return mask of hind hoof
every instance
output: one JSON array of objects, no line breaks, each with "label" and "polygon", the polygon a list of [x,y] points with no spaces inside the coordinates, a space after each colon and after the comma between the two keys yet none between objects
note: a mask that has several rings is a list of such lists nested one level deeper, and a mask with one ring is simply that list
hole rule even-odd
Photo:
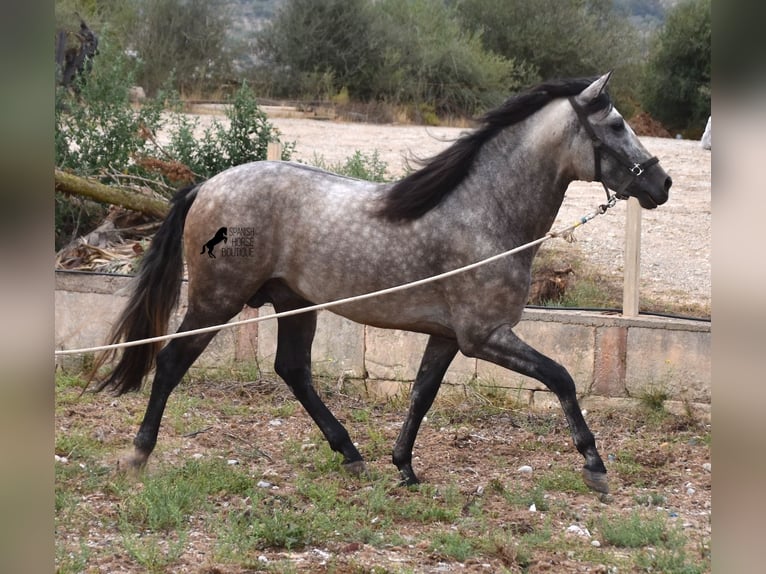
[{"label": "hind hoof", "polygon": [[148,458],[134,453],[131,454],[126,455],[118,459],[117,464],[117,469],[118,471],[126,474],[137,475],[144,469]]},{"label": "hind hoof", "polygon": [[366,465],[363,460],[359,460],[342,464],[345,471],[352,475],[357,476],[368,476]]},{"label": "hind hoof", "polygon": [[592,471],[584,467],[582,472],[583,476],[583,479],[586,485],[593,490],[604,495],[609,494],[609,488],[605,472],[598,472]]}]

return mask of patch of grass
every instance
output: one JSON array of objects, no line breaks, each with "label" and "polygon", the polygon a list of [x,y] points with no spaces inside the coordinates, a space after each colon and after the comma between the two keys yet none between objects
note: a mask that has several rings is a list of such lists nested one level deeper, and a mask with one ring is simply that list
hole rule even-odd
[{"label": "patch of grass", "polygon": [[430,550],[448,558],[462,562],[474,556],[476,552],[475,544],[472,539],[467,537],[462,533],[458,531],[442,531],[437,533],[431,538]]},{"label": "patch of grass", "polygon": [[555,469],[535,476],[535,481],[539,487],[546,491],[553,492],[587,493],[589,490],[585,484],[580,473],[569,469]]},{"label": "patch of grass", "polygon": [[55,386],[57,391],[67,389],[83,389],[86,383],[81,374],[74,374],[58,370],[55,372]]},{"label": "patch of grass", "polygon": [[550,507],[544,491],[540,486],[534,486],[530,488],[521,488],[515,487],[511,489],[504,489],[501,493],[508,503],[515,507],[523,509],[528,509],[533,503],[538,511],[547,511]]},{"label": "patch of grass", "polygon": [[647,410],[656,412],[659,411],[664,411],[664,402],[670,398],[670,396],[666,389],[662,386],[651,385],[639,395],[640,404]]},{"label": "patch of grass", "polygon": [[142,567],[143,571],[158,574],[167,572],[169,567],[175,563],[183,553],[188,537],[188,533],[182,530],[170,536],[166,533],[151,533],[131,534],[123,536],[122,542],[123,546],[131,558]]},{"label": "patch of grass", "polygon": [[618,475],[625,483],[640,487],[646,487],[646,470],[642,464],[637,461],[634,453],[626,450],[621,450],[616,453],[614,467]]},{"label": "patch of grass", "polygon": [[652,507],[663,506],[666,502],[666,497],[660,493],[654,492],[650,492],[650,493],[634,495],[633,499],[638,505],[643,506]]},{"label": "patch of grass", "polygon": [[[576,248],[569,246],[554,245],[549,243],[542,246],[533,261],[532,271],[533,277],[545,270],[573,268],[573,272],[563,296],[557,299],[545,302],[545,306],[556,307],[612,308],[618,309],[622,307],[623,288],[622,277],[604,276],[601,268],[586,261]],[[650,297],[642,297],[641,312],[646,313],[674,314],[691,317],[710,318],[710,305],[692,304],[686,302],[687,297],[681,293],[671,301],[657,299]]]},{"label": "patch of grass", "polygon": [[91,553],[84,540],[80,542],[77,550],[67,549],[60,545],[56,546],[56,570],[57,574],[78,574],[86,570]]},{"label": "patch of grass", "polygon": [[709,563],[709,554],[700,557],[702,562],[696,561],[686,553],[686,538],[676,525],[668,524],[665,514],[634,511],[626,517],[602,517],[596,523],[604,542],[620,548],[642,548],[636,555],[635,564],[644,571],[668,574],[701,574],[709,570],[703,562]]},{"label": "patch of grass", "polygon": [[651,514],[643,512],[633,511],[628,517],[602,517],[597,523],[603,541],[614,546],[625,548],[637,548],[652,545],[662,544],[668,537],[666,520],[663,515],[656,513]]},{"label": "patch of grass", "polygon": [[219,495],[244,494],[251,488],[252,480],[243,471],[220,460],[190,460],[180,467],[170,467],[152,475],[145,476],[142,482],[142,488],[136,489],[125,497],[121,512],[121,522],[129,531],[145,528],[153,531],[181,529],[185,527],[191,514],[203,510],[208,504],[208,497],[214,494]]}]

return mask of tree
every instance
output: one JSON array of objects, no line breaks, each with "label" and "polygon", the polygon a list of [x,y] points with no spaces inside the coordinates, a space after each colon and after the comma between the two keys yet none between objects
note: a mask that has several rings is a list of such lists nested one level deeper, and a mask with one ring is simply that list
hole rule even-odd
[{"label": "tree", "polygon": [[257,44],[263,67],[267,72],[278,95],[285,95],[289,90],[293,96],[296,90],[317,98],[325,98],[335,94],[345,87],[353,98],[364,99],[370,97],[370,75],[375,73],[380,64],[379,50],[372,32],[373,19],[370,2],[366,0],[288,0],[270,23],[258,35]]},{"label": "tree", "polygon": [[601,74],[608,70],[616,71],[611,87],[615,95],[628,92],[635,79],[639,57],[637,35],[625,17],[619,17],[608,0],[461,0],[456,5],[465,29],[481,34],[484,48],[514,61],[527,68],[532,81]]},{"label": "tree", "polygon": [[394,103],[425,103],[441,113],[470,115],[498,104],[512,91],[521,87],[526,79],[522,70],[510,59],[485,51],[479,34],[462,30],[455,11],[440,0],[382,0],[374,4],[379,14],[376,20],[378,37],[386,39],[383,45],[384,63],[376,79],[376,91]]},{"label": "tree", "polygon": [[477,110],[496,104],[513,89],[520,86],[519,69],[512,61],[484,50],[479,35],[461,30],[455,12],[441,0],[288,0],[273,22],[259,34],[258,44],[263,70],[267,71],[276,95],[328,98],[346,88],[351,98],[358,100],[378,99],[393,104],[422,104],[433,112],[471,114]]},{"label": "tree", "polygon": [[668,12],[664,27],[658,31],[653,43],[641,86],[642,101],[650,114],[671,129],[688,131],[690,137],[698,137],[703,131],[710,111],[711,95],[711,0],[686,0]]},{"label": "tree", "polygon": [[148,94],[153,95],[172,77],[175,83],[174,87],[183,93],[195,90],[217,88],[223,80],[230,76],[231,60],[225,48],[225,32],[230,23],[221,0],[139,0],[139,16],[136,21],[132,45],[124,46],[135,51],[141,64],[137,78]]}]

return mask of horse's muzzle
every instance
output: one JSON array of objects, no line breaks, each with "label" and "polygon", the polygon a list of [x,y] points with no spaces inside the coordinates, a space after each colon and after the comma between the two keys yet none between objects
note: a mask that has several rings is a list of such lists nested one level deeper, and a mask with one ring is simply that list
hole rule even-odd
[{"label": "horse's muzzle", "polygon": [[[642,208],[647,209],[653,209],[665,203],[668,199],[669,195],[669,191],[672,185],[672,178],[663,172],[659,177],[653,177],[634,181],[625,190],[621,195],[623,199],[627,196],[634,196],[638,201]],[[653,182],[662,177],[660,182],[655,183]]]}]

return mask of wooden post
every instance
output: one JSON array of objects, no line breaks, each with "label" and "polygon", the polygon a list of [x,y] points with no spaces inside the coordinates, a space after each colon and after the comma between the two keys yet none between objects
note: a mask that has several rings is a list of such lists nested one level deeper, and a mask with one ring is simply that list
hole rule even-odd
[{"label": "wooden post", "polygon": [[624,267],[623,316],[634,317],[639,314],[640,257],[641,223],[641,208],[637,198],[630,197],[628,201],[626,220]]},{"label": "wooden post", "polygon": [[267,146],[267,160],[272,161],[276,160],[277,161],[281,160],[282,154],[282,147],[281,143],[277,142],[269,142]]}]

